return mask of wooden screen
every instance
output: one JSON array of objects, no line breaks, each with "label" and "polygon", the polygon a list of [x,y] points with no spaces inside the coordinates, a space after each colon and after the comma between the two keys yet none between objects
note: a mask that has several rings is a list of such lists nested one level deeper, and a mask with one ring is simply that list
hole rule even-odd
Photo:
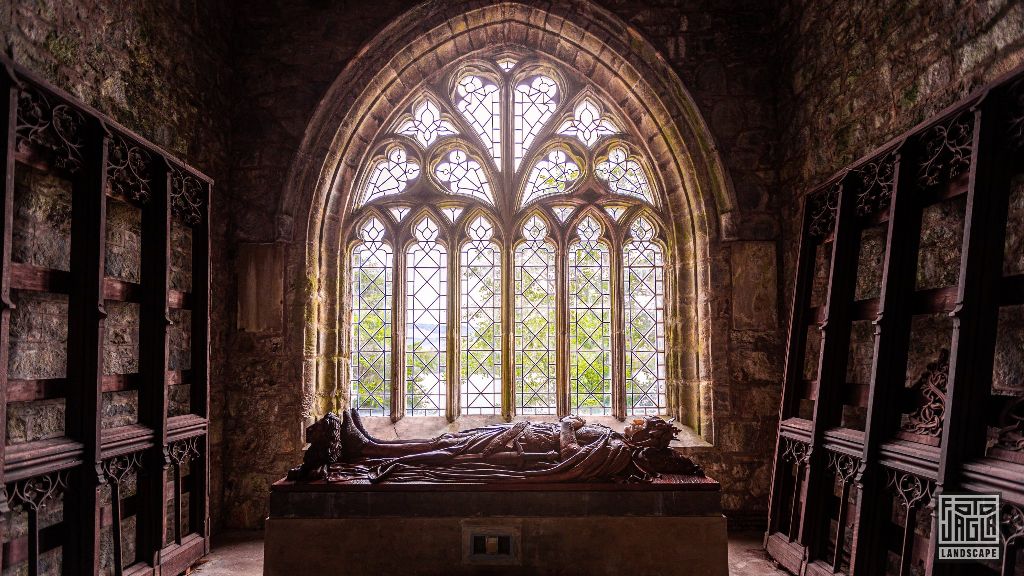
[{"label": "wooden screen", "polygon": [[34,574],[178,574],[208,550],[208,411],[209,201],[212,181],[123,127],[4,59],[0,80],[0,132],[3,136],[3,246],[0,294],[0,401],[5,433],[0,440],[2,571]]},{"label": "wooden screen", "polygon": [[[837,174],[805,198],[766,547],[773,558],[793,573],[819,575],[1024,574],[1024,325],[1024,74],[1020,70],[978,92]],[[936,497],[943,492],[1001,492],[1002,562],[954,564],[935,561]]]}]

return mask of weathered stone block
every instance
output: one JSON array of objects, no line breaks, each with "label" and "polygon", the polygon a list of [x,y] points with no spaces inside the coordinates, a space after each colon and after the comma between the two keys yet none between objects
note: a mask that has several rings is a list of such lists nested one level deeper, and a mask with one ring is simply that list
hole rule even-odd
[{"label": "weathered stone block", "polygon": [[141,279],[141,210],[127,203],[112,199],[108,199],[107,208],[105,275],[114,278],[130,282],[138,283]]},{"label": "weathered stone block", "polygon": [[177,219],[172,219],[171,236],[171,258],[169,279],[170,289],[186,292],[190,292],[192,288],[192,230]]},{"label": "weathered stone block", "polygon": [[921,234],[916,277],[916,289],[921,290],[956,285],[959,277],[962,243],[966,206],[966,200],[963,196],[928,206],[923,210],[922,217]]},{"label": "weathered stone block", "polygon": [[71,198],[71,187],[70,182],[28,167],[20,167],[15,171],[16,181],[14,199],[14,224],[12,237],[11,256],[12,261],[49,269],[70,270]]},{"label": "weathered stone block", "polygon": [[736,242],[732,244],[731,257],[732,287],[733,292],[732,305],[732,325],[734,330],[774,330],[778,327],[777,310],[777,274],[774,242]]},{"label": "weathered stone block", "polygon": [[11,312],[10,325],[10,346],[8,372],[9,378],[26,379],[57,378],[65,377],[67,360],[67,332],[68,300],[66,295],[20,291],[11,291],[15,307]]},{"label": "weathered stone block", "polygon": [[139,305],[135,303],[108,301],[105,306],[108,315],[105,324],[103,351],[104,374],[132,374],[138,372],[139,350]]},{"label": "weathered stone block", "polygon": [[7,443],[14,444],[64,436],[65,412],[65,399],[56,399],[39,401],[10,403],[7,407]]},{"label": "weathered stone block", "polygon": [[1013,179],[1008,211],[1006,234],[1004,250],[1003,275],[1024,274],[1024,174]]},{"label": "weathered stone block", "polygon": [[885,249],[887,226],[874,226],[864,229],[861,234],[856,281],[855,296],[856,300],[876,298],[880,295]]},{"label": "weathered stone block", "polygon": [[169,315],[172,322],[168,335],[168,345],[169,351],[168,370],[186,370],[191,368],[191,311],[184,309],[172,309]]}]

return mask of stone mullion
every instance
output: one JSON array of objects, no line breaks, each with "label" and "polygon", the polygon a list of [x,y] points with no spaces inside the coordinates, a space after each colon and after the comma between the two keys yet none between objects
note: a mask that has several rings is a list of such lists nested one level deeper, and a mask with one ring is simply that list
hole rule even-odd
[{"label": "stone mullion", "polygon": [[571,386],[569,380],[569,365],[570,359],[568,323],[568,256],[567,251],[568,239],[562,235],[556,243],[555,260],[555,271],[556,275],[555,290],[556,325],[555,335],[556,341],[556,416],[561,417],[568,415],[571,407]]},{"label": "stone mullion", "polygon": [[[973,108],[973,129],[965,224],[956,304],[950,315],[954,320],[939,462],[936,476],[935,499],[946,490],[955,490],[959,484],[962,463],[967,459],[982,456],[986,438],[986,412],[994,358],[999,304],[999,284],[1002,278],[1003,248],[1011,178],[1010,161],[1006,156],[1008,147],[998,142],[997,136],[1004,131],[994,101],[984,101]],[[929,566],[935,575],[953,574],[949,563],[933,563],[937,553],[936,538],[930,540]],[[938,534],[936,506],[932,506],[932,534]]]},{"label": "stone mullion", "polygon": [[[514,368],[515,314],[515,279],[513,242],[507,241],[502,244],[501,259],[501,317],[502,321],[501,340],[501,354],[502,368],[501,372],[502,392],[501,414],[506,421],[510,421],[515,414],[514,378],[515,372]],[[515,237],[510,231],[508,237]]]},{"label": "stone mullion", "polygon": [[[405,234],[399,234],[396,241],[393,260],[391,313],[392,319],[391,397],[390,408],[392,421],[397,423],[405,414],[404,374],[406,341],[405,334],[405,317],[406,273],[405,269],[406,257]],[[411,221],[411,217],[407,215],[406,220]]]},{"label": "stone mullion", "polygon": [[624,281],[622,244],[617,237],[610,244],[609,263],[610,267],[609,280],[609,288],[611,304],[611,334],[609,338],[612,376],[612,415],[621,420],[625,420],[627,408],[625,373],[625,346]]},{"label": "stone mullion", "polygon": [[448,422],[453,422],[460,414],[461,397],[460,392],[461,384],[460,380],[461,320],[461,251],[459,241],[462,235],[457,231],[452,231],[447,252],[448,263],[447,276],[447,320],[446,333],[447,343],[445,352],[446,356],[446,374],[447,392],[445,414]]}]

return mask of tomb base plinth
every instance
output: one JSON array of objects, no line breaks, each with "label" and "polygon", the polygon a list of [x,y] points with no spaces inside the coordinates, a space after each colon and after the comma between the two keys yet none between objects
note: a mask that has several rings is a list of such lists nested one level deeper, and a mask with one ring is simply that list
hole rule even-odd
[{"label": "tomb base plinth", "polygon": [[631,573],[650,575],[699,574],[713,576],[728,576],[726,522],[721,513],[719,484],[711,479],[667,475],[650,484],[540,484],[508,485],[320,483],[277,482],[271,489],[271,514],[266,523],[265,574],[271,576],[298,574],[401,574],[405,576],[447,574],[544,575],[553,574],[621,575]]}]

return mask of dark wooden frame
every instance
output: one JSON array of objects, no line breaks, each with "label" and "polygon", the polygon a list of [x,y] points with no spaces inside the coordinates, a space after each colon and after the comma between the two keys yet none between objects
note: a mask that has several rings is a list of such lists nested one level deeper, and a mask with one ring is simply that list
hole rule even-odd
[{"label": "dark wooden frame", "polygon": [[[933,502],[944,491],[1000,492],[1003,498],[1002,525],[1005,548],[999,574],[1014,575],[1016,551],[1024,538],[1024,460],[1017,456],[995,458],[986,446],[994,358],[999,307],[1024,304],[1024,274],[1003,276],[1002,269],[1012,177],[1024,172],[1024,68],[998,80],[845,168],[805,197],[768,526],[764,543],[770,555],[792,573],[820,575],[843,573],[867,575],[886,574],[888,508],[879,504],[889,498],[907,511],[899,547],[899,574],[910,574],[912,559],[924,557],[925,574],[975,573],[980,565],[935,562],[934,536],[926,550],[915,550],[914,512],[931,513],[932,535],[936,524]],[[924,436],[899,429],[913,314],[948,313],[953,324],[948,362],[928,367],[945,387],[937,424],[933,419]],[[958,197],[966,204],[958,283],[948,288],[914,290],[923,207]],[[852,321],[874,321],[874,349],[870,383],[866,398],[867,420],[863,431],[841,427],[837,412],[842,406]],[[857,272],[858,232],[866,226],[885,225],[886,245],[879,298],[854,302],[853,289]],[[816,248],[822,243],[832,248],[827,303],[818,309],[810,306]],[[822,338],[816,382],[803,382],[807,326],[818,325]],[[815,401],[812,419],[800,418],[798,403],[803,396]],[[848,563],[843,562],[843,536],[849,527],[853,534]],[[841,482],[843,495],[838,511],[828,493]],[[852,491],[856,498],[851,508],[845,501]]]},{"label": "dark wooden frame", "polygon": [[[126,128],[3,57],[0,79],[1,130],[3,134],[3,245],[0,296],[0,422],[5,426],[7,403],[64,396],[67,412],[64,437],[6,446],[5,435],[0,436],[0,478],[4,487],[0,508],[6,514],[15,506],[27,511],[29,528],[26,542],[10,542],[5,548],[27,559],[29,574],[38,574],[40,553],[61,545],[64,574],[99,574],[101,530],[109,525],[114,535],[114,574],[179,574],[209,550],[208,493],[209,457],[208,429],[209,267],[209,209],[212,180]],[[72,183],[71,272],[38,268],[11,261],[15,171],[24,165],[59,175]],[[68,294],[68,378],[30,381],[8,379],[11,289]],[[140,209],[142,221],[141,283],[136,284],[104,276],[107,198],[127,201]],[[103,375],[105,301],[125,301],[139,304],[139,373],[129,375]],[[172,220],[192,228],[192,291],[186,294],[169,288]],[[191,310],[191,369],[168,371],[170,309]],[[138,390],[138,424],[103,429],[101,419],[103,391]],[[122,569],[121,517],[127,509],[135,513],[137,562]],[[64,521],[52,529],[38,529],[37,510],[59,496],[64,498]],[[167,417],[168,385],[190,385],[189,414]],[[138,472],[136,495],[124,500],[119,489],[123,479]],[[182,534],[182,485],[190,486],[188,534]],[[103,507],[100,500],[104,485],[111,490],[111,505]],[[185,462],[191,463],[187,482],[180,472]],[[172,502],[172,519],[165,513],[168,501]],[[169,524],[174,537],[165,544]],[[42,103],[35,117],[31,105]],[[35,129],[39,139],[28,136]]]}]

